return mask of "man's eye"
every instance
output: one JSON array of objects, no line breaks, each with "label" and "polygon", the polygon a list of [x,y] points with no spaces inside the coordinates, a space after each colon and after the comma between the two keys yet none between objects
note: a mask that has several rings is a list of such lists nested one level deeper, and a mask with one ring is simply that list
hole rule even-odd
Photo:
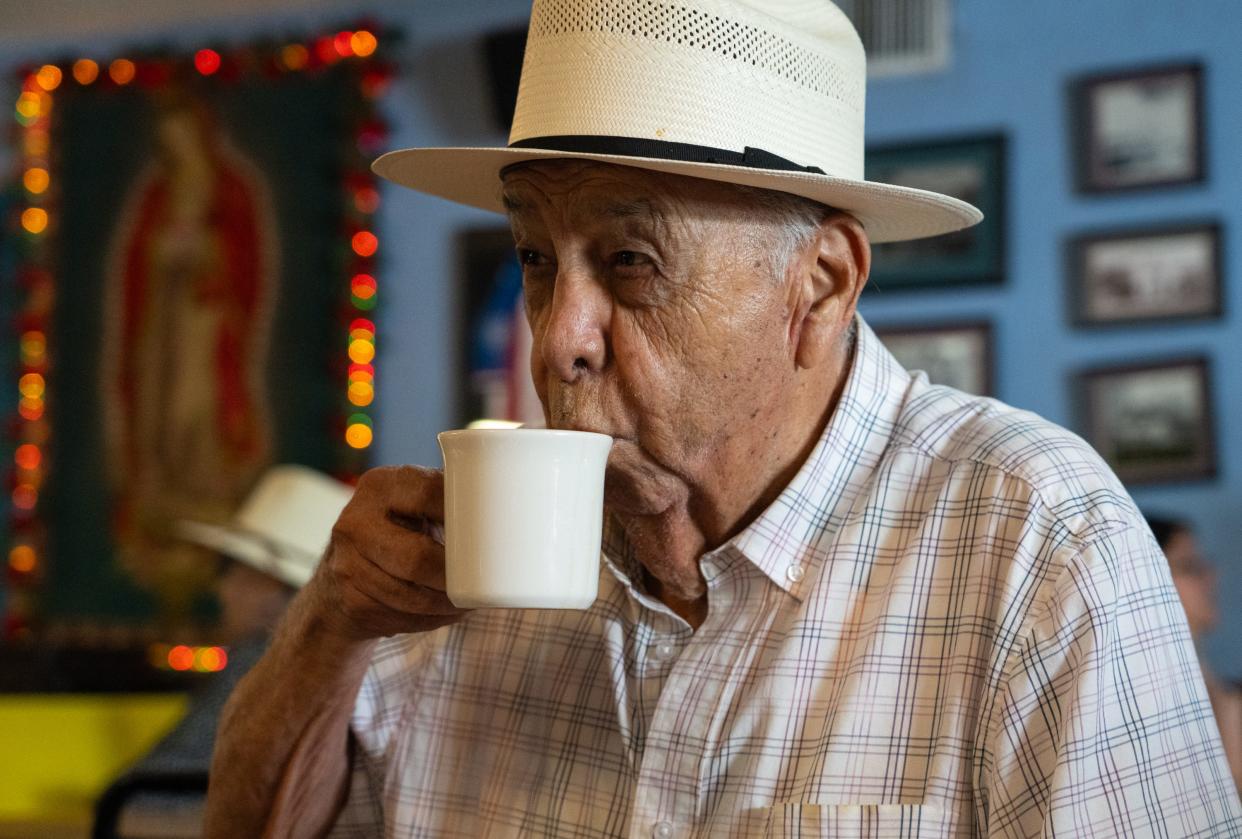
[{"label": "man's eye", "polygon": [[619,267],[631,267],[645,264],[649,261],[644,255],[637,252],[629,251],[619,251],[613,255],[614,264]]},{"label": "man's eye", "polygon": [[519,248],[517,252],[519,263],[524,266],[534,266],[542,263],[542,257],[538,252],[530,249],[523,248]]}]

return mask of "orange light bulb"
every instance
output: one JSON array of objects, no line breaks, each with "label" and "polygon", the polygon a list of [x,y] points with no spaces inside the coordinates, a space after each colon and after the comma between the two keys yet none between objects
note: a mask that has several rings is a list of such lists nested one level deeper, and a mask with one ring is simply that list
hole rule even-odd
[{"label": "orange light bulb", "polygon": [[56,89],[61,83],[63,76],[62,72],[59,67],[49,64],[45,64],[39,69],[35,75],[36,80],[39,86],[44,90],[50,92]]},{"label": "orange light bulb", "polygon": [[99,72],[99,66],[95,61],[88,59],[79,59],[73,63],[72,72],[75,80],[81,85],[87,85],[92,83],[97,79]]}]

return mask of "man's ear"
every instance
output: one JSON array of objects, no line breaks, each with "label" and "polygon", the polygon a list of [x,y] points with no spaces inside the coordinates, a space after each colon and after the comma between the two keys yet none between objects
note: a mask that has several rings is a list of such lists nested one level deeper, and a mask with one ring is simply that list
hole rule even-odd
[{"label": "man's ear", "polygon": [[822,222],[816,236],[803,252],[791,290],[796,297],[791,308],[795,322],[790,324],[791,336],[794,340],[795,362],[799,368],[812,368],[830,358],[837,352],[854,316],[858,298],[869,274],[871,254],[869,240],[860,222],[844,212],[834,212]]}]

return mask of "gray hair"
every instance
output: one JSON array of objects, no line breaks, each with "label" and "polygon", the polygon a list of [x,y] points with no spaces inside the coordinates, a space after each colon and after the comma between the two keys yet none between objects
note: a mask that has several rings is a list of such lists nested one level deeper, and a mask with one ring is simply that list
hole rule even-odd
[{"label": "gray hair", "polygon": [[[793,259],[810,244],[825,219],[840,210],[802,196],[761,188],[739,185],[731,185],[742,200],[755,208],[766,224],[776,233],[765,245],[768,251],[769,267],[773,280],[779,283],[784,282]],[[843,342],[852,348],[857,332],[857,322],[853,320],[843,335]]]},{"label": "gray hair", "polygon": [[761,188],[741,185],[731,185],[743,202],[755,208],[759,221],[775,233],[771,241],[766,243],[772,276],[778,281],[783,281],[791,261],[811,242],[824,220],[837,211],[832,207],[798,195]]}]

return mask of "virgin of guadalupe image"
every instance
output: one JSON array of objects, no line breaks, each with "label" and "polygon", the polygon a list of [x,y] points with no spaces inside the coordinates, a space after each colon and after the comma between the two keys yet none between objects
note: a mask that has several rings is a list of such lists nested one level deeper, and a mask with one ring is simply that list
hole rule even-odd
[{"label": "virgin of guadalupe image", "polygon": [[105,289],[102,393],[114,539],[121,568],[157,597],[164,618],[186,614],[194,597],[207,586],[212,569],[195,548],[173,537],[175,522],[185,518],[226,520],[273,457],[265,381],[273,298],[278,277],[276,239],[269,187],[259,168],[233,145],[207,104],[183,95],[160,102],[154,121],[155,155],[132,182],[112,235]]}]

